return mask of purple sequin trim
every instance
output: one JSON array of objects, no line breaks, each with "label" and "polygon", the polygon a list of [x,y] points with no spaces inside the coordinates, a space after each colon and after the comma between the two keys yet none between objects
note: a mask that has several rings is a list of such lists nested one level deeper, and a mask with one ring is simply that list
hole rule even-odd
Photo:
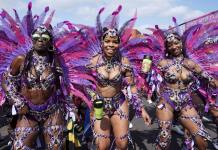
[{"label": "purple sequin trim", "polygon": [[179,111],[183,108],[187,106],[187,105],[192,106],[193,106],[191,99],[190,92],[189,94],[188,89],[186,89],[176,90],[167,88],[167,90],[166,88],[162,94],[161,92],[161,95],[170,105],[174,110]]},{"label": "purple sequin trim", "polygon": [[37,111],[41,111],[45,110],[50,106],[56,103],[57,102],[57,98],[56,95],[54,95],[50,97],[45,103],[40,105],[36,105],[30,102],[32,101],[28,100],[27,103],[31,110]]},{"label": "purple sequin trim", "polygon": [[123,93],[119,93],[113,97],[110,98],[106,98],[98,95],[97,97],[104,100],[104,111],[106,115],[113,115],[116,110],[122,105],[125,100],[125,97]]}]

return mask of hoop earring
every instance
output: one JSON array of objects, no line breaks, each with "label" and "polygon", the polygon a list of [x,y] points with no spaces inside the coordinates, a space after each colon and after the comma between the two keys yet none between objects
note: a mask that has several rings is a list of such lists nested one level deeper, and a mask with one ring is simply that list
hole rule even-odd
[{"label": "hoop earring", "polygon": [[164,55],[167,57],[170,55],[167,53]]}]

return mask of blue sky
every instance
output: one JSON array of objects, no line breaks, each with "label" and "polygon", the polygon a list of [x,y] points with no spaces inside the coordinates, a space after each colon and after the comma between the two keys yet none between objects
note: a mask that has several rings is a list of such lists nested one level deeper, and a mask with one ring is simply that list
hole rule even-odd
[{"label": "blue sky", "polygon": [[[100,8],[104,6],[106,8],[102,16],[102,20],[110,13],[120,4],[123,6],[122,12],[120,14],[120,25],[128,19],[132,17],[136,9],[137,9],[138,18],[135,27],[139,29],[140,31],[144,32],[146,27],[152,27],[157,24],[161,27],[165,28],[172,24],[171,18],[174,16],[176,17],[179,23],[189,20],[218,9],[218,1],[214,0],[32,0],[33,6],[33,14],[37,14],[43,11],[45,6],[50,6],[50,10],[56,9],[54,20],[53,18],[53,24],[64,20],[68,20],[74,23],[77,23],[91,25],[95,25],[95,18],[97,13]],[[0,0],[0,8],[8,10],[12,15],[14,7],[22,16],[26,13],[27,7],[29,0]]]}]

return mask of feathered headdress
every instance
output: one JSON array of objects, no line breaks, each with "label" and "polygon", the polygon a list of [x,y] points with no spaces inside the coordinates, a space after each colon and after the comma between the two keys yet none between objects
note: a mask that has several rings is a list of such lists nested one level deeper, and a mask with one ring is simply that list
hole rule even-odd
[{"label": "feathered headdress", "polygon": [[[80,46],[84,47],[80,49],[74,49],[70,55],[71,57],[70,62],[72,72],[76,72],[76,76],[81,77],[76,80],[77,82],[72,83],[76,89],[82,92],[87,99],[90,98],[87,91],[87,86],[91,89],[95,90],[97,83],[93,77],[92,73],[86,66],[90,65],[90,60],[96,55],[102,53],[101,41],[103,36],[106,34],[110,34],[112,35],[119,36],[120,42],[119,52],[121,53],[122,57],[127,57],[130,61],[130,62],[133,67],[134,72],[138,78],[141,78],[138,75],[141,70],[140,68],[142,59],[144,55],[143,54],[145,46],[147,42],[142,38],[134,38],[130,39],[134,24],[136,20],[136,13],[132,18],[127,21],[119,28],[119,14],[123,6],[118,6],[118,8],[109,15],[102,23],[100,17],[105,8],[101,8],[97,15],[96,22],[96,26],[94,27],[79,24],[75,24],[71,23],[71,25],[75,26],[80,34],[82,38],[80,38]],[[143,78],[139,79],[137,81],[143,80]]]},{"label": "feathered headdress", "polygon": [[[69,71],[70,65],[69,61],[69,57],[67,57],[67,52],[70,52],[70,50],[80,43],[78,42],[79,35],[76,33],[74,28],[69,25],[67,21],[61,22],[54,26],[52,30],[50,30],[51,22],[54,14],[53,10],[47,18],[46,16],[49,10],[49,7],[45,7],[44,11],[39,15],[32,15],[32,5],[31,1],[28,5],[28,9],[26,15],[21,19],[16,10],[14,10],[15,15],[14,19],[4,8],[0,15],[0,57],[0,75],[2,75],[9,67],[12,61],[16,56],[21,55],[25,55],[32,47],[32,41],[31,34],[36,30],[40,28],[45,30],[49,32],[53,36],[53,40],[54,44],[57,48],[56,52],[58,59],[60,59],[62,63],[61,64],[64,69],[64,75],[66,78],[65,82],[74,80],[73,79]],[[4,97],[4,93],[2,87],[0,87],[0,105],[2,105],[5,101]],[[0,82],[3,82],[1,77]]]},{"label": "feathered headdress", "polygon": [[[194,24],[188,28],[184,28],[183,32],[180,27],[185,26],[185,23],[180,25],[180,26],[176,23],[176,19],[177,18],[173,17],[173,22],[175,23],[175,27],[171,28],[167,30],[164,30],[160,29],[157,25],[154,29],[152,28],[149,29],[153,32],[151,35],[145,35],[145,38],[149,41],[150,41],[148,45],[149,45],[150,49],[145,53],[148,54],[158,58],[157,61],[154,61],[156,65],[160,59],[164,57],[165,46],[164,43],[167,38],[170,40],[174,38],[178,35],[181,36],[184,45],[183,45],[189,58],[191,59],[200,65],[203,69],[204,70],[218,78],[218,61],[217,63],[218,57],[218,44],[216,41],[216,37],[218,36],[218,32],[217,27],[218,27],[218,23],[213,21],[209,21],[205,23],[200,23]],[[214,41],[209,43],[208,39],[214,39],[212,40]],[[172,33],[177,33],[177,35],[172,36],[171,37]],[[203,16],[206,17],[208,16]]]}]

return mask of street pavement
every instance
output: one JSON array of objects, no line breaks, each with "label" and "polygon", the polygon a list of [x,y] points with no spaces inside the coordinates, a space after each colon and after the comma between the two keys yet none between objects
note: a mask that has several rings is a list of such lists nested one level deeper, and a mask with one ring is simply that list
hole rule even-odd
[{"label": "street pavement", "polygon": [[[151,116],[153,120],[153,124],[150,126],[146,126],[141,118],[135,118],[132,120],[133,126],[133,127],[130,132],[136,150],[154,150],[155,148],[155,140],[157,136],[159,131],[158,130],[157,120],[155,118],[155,105],[149,105],[146,101],[145,104],[146,109]],[[178,134],[174,132],[172,132],[172,139],[170,147],[170,150],[182,150],[183,136]],[[214,138],[217,136],[216,129],[216,125],[211,122],[204,122],[204,124],[206,127],[212,138]],[[213,143],[208,143],[208,150],[215,150],[215,149],[212,144]],[[133,149],[130,145],[129,148],[129,149]]]},{"label": "street pavement", "polygon": [[[153,123],[150,127],[146,126],[141,118],[133,118],[132,123],[133,123],[133,127],[130,131],[131,136],[133,141],[134,148],[133,148],[130,143],[129,147],[129,150],[135,150],[133,149],[140,150],[154,150],[155,148],[155,140],[158,134],[158,128],[157,121],[155,118],[155,105],[149,105],[146,101],[145,104],[146,109],[153,120]],[[9,150],[9,146],[8,148],[7,143],[9,140],[9,136],[7,136],[7,134],[8,126],[4,126],[6,125],[5,121],[7,120],[0,117],[0,150]],[[172,142],[171,140],[170,150],[182,150],[183,136],[180,135],[174,132],[172,132]],[[208,123],[204,122],[205,125],[212,137],[213,138],[215,138],[217,134],[215,124],[214,124],[210,122]],[[208,150],[215,150],[210,142],[209,145]],[[0,115],[2,115],[2,111],[1,113]],[[86,149],[81,149],[84,150]]]}]

